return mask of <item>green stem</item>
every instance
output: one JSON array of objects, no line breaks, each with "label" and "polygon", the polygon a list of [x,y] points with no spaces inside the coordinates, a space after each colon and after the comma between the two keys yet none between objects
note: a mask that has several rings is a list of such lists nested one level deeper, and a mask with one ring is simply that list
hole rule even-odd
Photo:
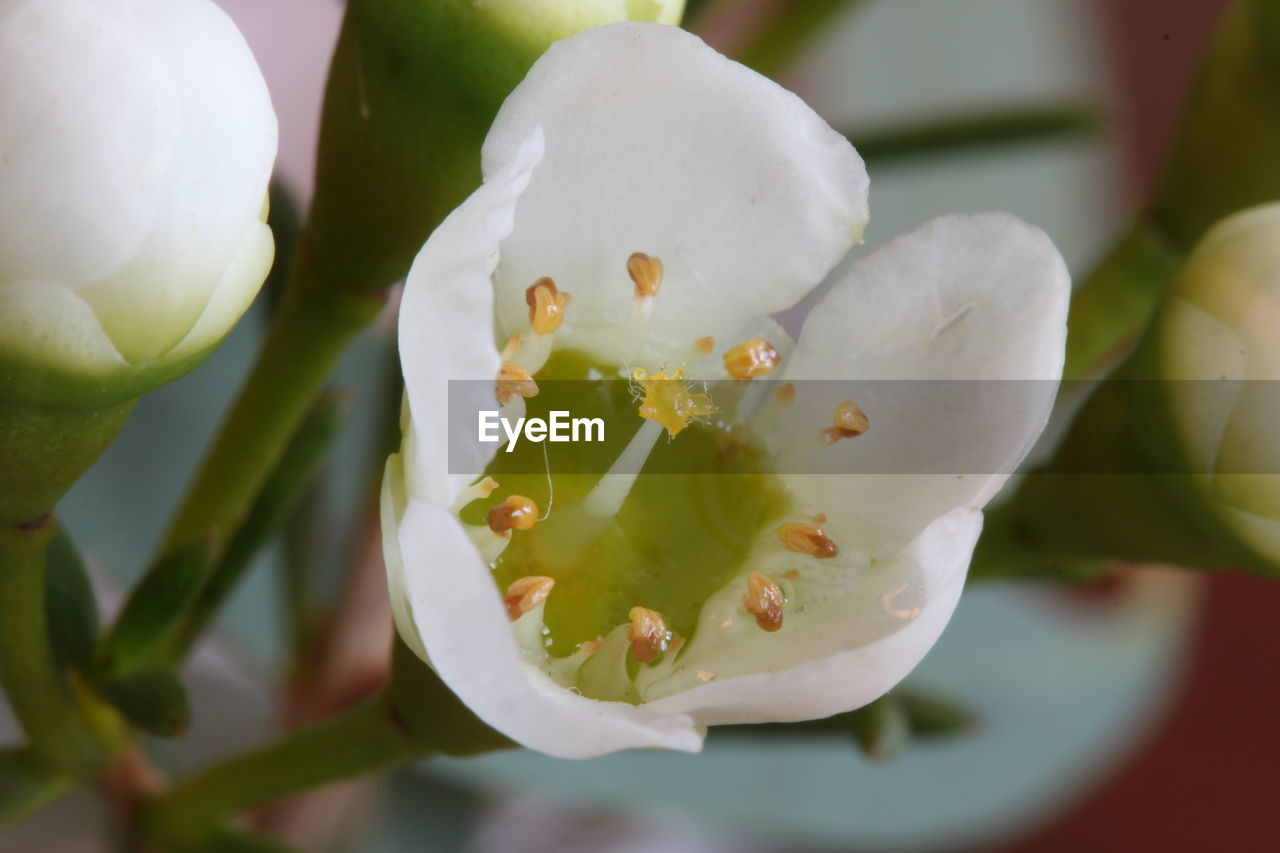
[{"label": "green stem", "polygon": [[376,316],[384,303],[384,293],[357,294],[322,280],[309,259],[305,240],[292,266],[292,277],[266,341],[246,383],[223,424],[169,530],[161,551],[167,551],[210,532],[224,537],[239,526],[271,471],[276,467],[290,441],[348,343]]},{"label": "green stem", "polygon": [[386,694],[379,694],[360,705],[318,725],[295,732],[271,744],[215,766],[175,786],[148,806],[144,820],[144,832],[153,839],[177,849],[199,847],[221,823],[252,807],[344,779],[391,768],[430,754],[434,749],[412,736],[394,714]]},{"label": "green stem", "polygon": [[47,518],[24,526],[0,526],[0,602],[4,603],[0,619],[0,677],[14,713],[26,733],[32,751],[52,769],[74,772],[96,765],[102,754],[90,725],[80,713],[54,661],[48,633],[45,600],[45,551],[56,526]]}]

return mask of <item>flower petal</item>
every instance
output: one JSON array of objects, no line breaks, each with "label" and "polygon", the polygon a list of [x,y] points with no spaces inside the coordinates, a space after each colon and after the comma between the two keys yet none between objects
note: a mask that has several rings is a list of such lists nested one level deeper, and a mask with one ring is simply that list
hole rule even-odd
[{"label": "flower petal", "polygon": [[651,342],[659,353],[685,354],[695,339],[709,335],[722,342],[750,320],[788,308],[819,282],[860,237],[867,218],[867,174],[855,150],[796,96],[743,66],[726,59],[686,32],[659,24],[621,23],[586,31],[552,46],[507,100],[486,140],[483,156],[486,175],[504,169],[535,124],[546,131],[546,155],[517,209],[515,230],[504,243],[496,278],[500,327],[509,335],[528,326],[524,289],[542,276],[551,276],[574,300],[556,340],[571,347],[575,327],[627,323],[634,294],[625,263],[633,251],[661,258],[666,274],[653,306]]},{"label": "flower petal", "polygon": [[787,441],[795,446],[830,422],[802,423],[796,419],[832,409],[855,387],[872,426],[864,435],[817,450],[823,470],[847,476],[786,476],[791,487],[859,542],[872,544],[873,553],[893,553],[934,519],[958,507],[980,507],[993,496],[1033,445],[1047,422],[1063,364],[1070,281],[1061,256],[1044,233],[1006,214],[989,213],[939,218],[885,246],[853,266],[809,315],[783,378],[869,380],[1001,380],[976,382],[920,381],[810,383],[801,390],[831,397],[822,404],[797,405],[786,411]]},{"label": "flower petal", "polygon": [[647,709],[663,713],[689,713],[700,725],[707,725],[814,719],[857,708],[877,698],[904,678],[933,646],[952,615],[962,591],[968,563],[983,524],[980,511],[960,508],[931,523],[901,554],[859,570],[863,577],[847,577],[845,591],[805,601],[805,612],[784,618],[782,631],[768,633],[756,630],[740,634],[731,650],[699,652],[697,636],[681,662],[684,671],[656,687],[672,694],[646,703]]},{"label": "flower petal", "polygon": [[[448,420],[449,380],[495,380],[501,364],[493,333],[493,289],[490,278],[498,259],[498,245],[511,231],[516,204],[543,152],[542,132],[534,128],[502,172],[494,174],[435,230],[413,263],[406,281],[399,316],[399,345],[412,426],[412,449],[407,474],[408,494],[448,506],[474,476],[449,473]],[[488,458],[469,459],[461,470],[481,471],[492,456],[494,445],[474,445],[477,453],[488,453]],[[478,391],[476,382],[454,387]],[[477,407],[459,407],[474,414]]]},{"label": "flower petal", "polygon": [[430,663],[447,685],[485,722],[525,746],[563,758],[591,757],[627,748],[654,747],[696,752],[701,749],[702,731],[683,713],[658,713],[646,708],[618,702],[603,702],[584,698],[556,684],[539,668],[523,661],[493,579],[458,521],[449,511],[431,503],[410,498],[399,525],[398,544],[403,563],[399,576],[404,588],[392,590],[393,600],[403,593],[417,636],[430,655]]}]

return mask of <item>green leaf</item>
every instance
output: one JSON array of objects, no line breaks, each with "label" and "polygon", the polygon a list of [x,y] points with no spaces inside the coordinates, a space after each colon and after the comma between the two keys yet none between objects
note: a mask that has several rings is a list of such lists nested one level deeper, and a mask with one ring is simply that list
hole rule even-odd
[{"label": "green leaf", "polygon": [[72,666],[82,669],[89,668],[99,635],[99,617],[93,591],[78,550],[61,524],[46,552],[45,596],[46,616],[54,658],[59,670]]},{"label": "green leaf", "polygon": [[198,593],[211,561],[212,545],[207,539],[176,548],[153,566],[135,588],[106,642],[103,669],[108,676],[114,676],[136,668],[146,655],[177,622]]},{"label": "green leaf", "polygon": [[26,747],[0,750],[0,825],[16,821],[34,812],[70,791],[75,785],[73,780],[55,774],[43,767]]},{"label": "green leaf", "polygon": [[147,671],[130,675],[108,682],[100,688],[101,695],[119,710],[130,723],[147,733],[161,737],[173,737],[182,735],[188,730],[191,720],[191,711],[186,691],[180,680],[172,673],[161,671]]}]

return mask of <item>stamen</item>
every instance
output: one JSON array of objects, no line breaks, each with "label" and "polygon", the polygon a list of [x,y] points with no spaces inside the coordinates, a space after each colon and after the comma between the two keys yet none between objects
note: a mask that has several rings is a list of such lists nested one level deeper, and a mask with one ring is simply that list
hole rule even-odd
[{"label": "stamen", "polygon": [[511,336],[501,352],[501,358],[505,361],[512,359],[519,350],[524,338],[523,333],[517,333]]},{"label": "stamen", "polygon": [[707,336],[696,339],[694,343],[694,350],[698,355],[703,356],[709,355],[712,351],[714,347],[714,338],[710,336]]},{"label": "stamen", "polygon": [[823,442],[829,445],[846,438],[855,437],[864,433],[869,429],[869,420],[863,411],[852,400],[846,400],[837,406],[833,414],[833,426],[823,430],[821,434]]},{"label": "stamen", "polygon": [[789,550],[807,554],[818,559],[825,559],[837,556],[839,552],[838,546],[816,525],[800,522],[791,522],[779,526],[775,532],[778,538]]},{"label": "stamen", "polygon": [[683,366],[670,375],[664,369],[651,376],[638,367],[633,373],[633,380],[641,385],[645,394],[638,409],[639,416],[662,425],[673,438],[695,419],[715,413],[717,409],[706,394],[695,394],[691,392],[687,383],[680,381],[684,371]]},{"label": "stamen", "polygon": [[508,588],[503,600],[509,619],[514,622],[546,600],[555,583],[553,578],[541,576],[527,576],[514,581]]},{"label": "stamen", "polygon": [[788,407],[794,403],[796,396],[796,389],[794,384],[790,382],[785,382],[774,389],[774,404],[780,407]]},{"label": "stamen", "polygon": [[539,514],[536,503],[529,498],[519,495],[511,495],[502,502],[489,510],[487,519],[489,528],[495,533],[504,536],[509,535],[508,530],[530,530],[536,522]]},{"label": "stamen", "polygon": [[586,641],[580,644],[580,650],[588,655],[592,655],[598,653],[604,646],[604,640],[603,636],[599,636],[594,640]]},{"label": "stamen", "polygon": [[760,338],[754,338],[736,346],[727,351],[723,357],[725,369],[733,378],[745,381],[769,374],[777,367],[781,359],[776,349],[766,341]]},{"label": "stamen", "polygon": [[551,334],[557,330],[563,321],[563,313],[571,301],[571,294],[559,291],[554,281],[549,277],[543,277],[526,289],[526,301],[530,310],[530,324],[535,334],[542,336]]},{"label": "stamen", "polygon": [[496,394],[499,402],[505,406],[514,396],[529,398],[537,396],[539,389],[530,372],[523,367],[510,361],[504,361],[500,369],[496,383]]},{"label": "stamen", "polygon": [[673,635],[666,648],[665,653],[668,658],[674,658],[684,646],[686,642],[685,637],[678,635]]},{"label": "stamen", "polygon": [[655,296],[660,288],[663,280],[664,268],[661,260],[637,251],[629,257],[627,263],[627,269],[630,277],[635,285],[635,293],[637,298],[651,298]]},{"label": "stamen", "polygon": [[747,576],[747,594],[742,597],[742,604],[752,616],[756,617],[756,624],[767,631],[775,631],[782,627],[782,607],[783,601],[782,588],[767,577],[757,572],[753,572]]},{"label": "stamen", "polygon": [[667,640],[667,627],[661,614],[656,611],[638,606],[630,608],[628,616],[630,623],[628,631],[632,654],[640,663],[647,663],[653,660],[662,652]]},{"label": "stamen", "polygon": [[487,476],[462,490],[453,504],[455,511],[460,509],[476,500],[487,499],[498,486],[498,482],[491,477]]}]

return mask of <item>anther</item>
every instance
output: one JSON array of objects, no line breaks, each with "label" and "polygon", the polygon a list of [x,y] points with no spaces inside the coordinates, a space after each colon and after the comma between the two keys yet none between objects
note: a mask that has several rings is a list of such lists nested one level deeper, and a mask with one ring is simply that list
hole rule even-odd
[{"label": "anther", "polygon": [[662,260],[637,251],[628,257],[627,268],[630,277],[635,285],[635,294],[637,298],[651,298],[657,294],[663,281],[664,271]]},{"label": "anther", "polygon": [[509,361],[504,361],[499,371],[496,383],[496,394],[499,402],[505,406],[515,395],[527,399],[538,395],[539,390],[537,385],[529,371],[519,365]]},{"label": "anther", "polygon": [[630,623],[628,634],[631,644],[631,651],[636,660],[642,663],[647,663],[653,660],[662,652],[667,639],[667,629],[664,619],[659,612],[638,606],[630,608],[628,616]]},{"label": "anther", "polygon": [[706,336],[695,339],[694,346],[694,350],[698,355],[703,356],[709,355],[712,351],[714,347],[714,338],[710,336]]},{"label": "anther", "polygon": [[796,396],[796,389],[794,384],[790,382],[785,382],[778,386],[774,390],[774,401],[777,406],[782,407],[788,407],[794,403]]},{"label": "anther", "polygon": [[800,522],[783,523],[775,532],[778,538],[789,550],[807,554],[818,559],[832,558],[838,555],[840,549],[817,525]]},{"label": "anther", "polygon": [[541,576],[527,576],[514,581],[508,588],[503,600],[509,619],[514,622],[546,600],[555,583],[553,578]]},{"label": "anther", "polygon": [[827,444],[832,444],[842,439],[854,437],[865,433],[869,428],[869,420],[863,411],[852,400],[846,400],[837,406],[833,414],[833,426],[822,431],[822,440]]},{"label": "anther", "polygon": [[784,571],[784,577],[788,579],[793,581],[799,579],[800,575],[800,570],[793,568]]},{"label": "anther", "polygon": [[723,357],[725,369],[734,378],[740,380],[749,380],[771,373],[780,363],[780,355],[772,345],[760,338],[753,338],[726,351]]},{"label": "anther", "polygon": [[571,302],[571,294],[559,291],[554,281],[548,277],[543,277],[526,289],[526,301],[529,307],[531,327],[536,334],[541,336],[550,334],[556,331],[562,323],[564,311]]},{"label": "anther", "polygon": [[533,527],[539,516],[538,508],[535,502],[528,498],[520,495],[511,495],[502,502],[489,510],[487,518],[489,529],[500,535],[507,535],[510,530],[528,530]]},{"label": "anther", "polygon": [[592,655],[597,653],[603,649],[604,645],[604,640],[602,636],[598,636],[595,640],[586,641],[580,644],[581,651],[588,655]]},{"label": "anther", "polygon": [[766,631],[775,631],[782,627],[782,605],[783,601],[782,588],[767,577],[757,572],[753,572],[747,576],[747,594],[742,597],[742,604],[752,616],[756,617],[756,624]]}]

